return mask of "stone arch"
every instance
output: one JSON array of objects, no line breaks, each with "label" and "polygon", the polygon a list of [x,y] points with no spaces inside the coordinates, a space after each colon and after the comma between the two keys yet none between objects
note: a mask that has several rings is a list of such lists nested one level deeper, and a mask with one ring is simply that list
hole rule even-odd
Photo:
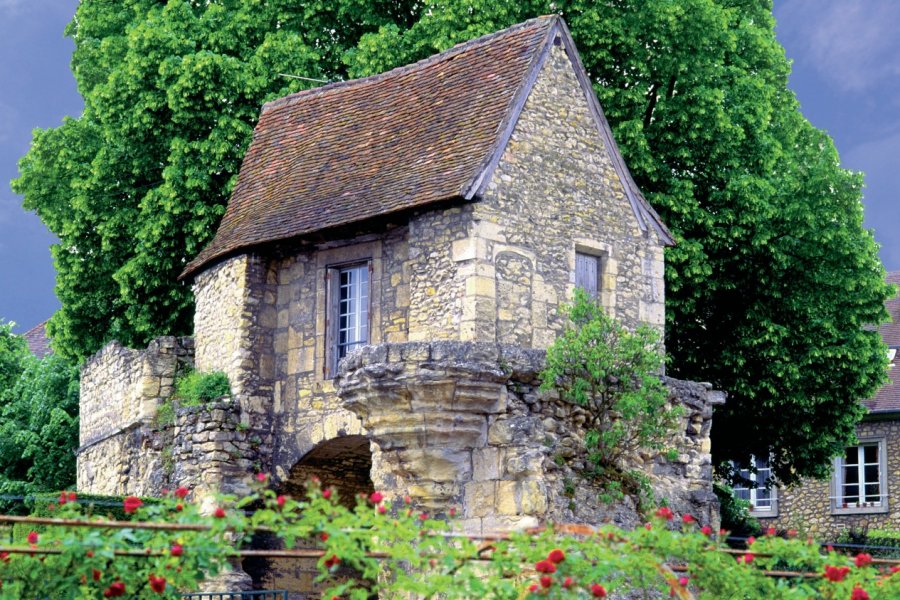
[{"label": "stone arch", "polygon": [[317,477],[322,483],[322,487],[332,487],[336,489],[340,498],[351,506],[355,504],[355,496],[360,493],[370,494],[374,489],[371,475],[372,467],[372,456],[368,437],[356,434],[337,437],[319,443],[309,451],[291,468],[283,485],[283,492],[297,498],[304,496],[306,482],[313,477]]},{"label": "stone arch", "polygon": [[[335,488],[342,503],[348,506],[355,506],[355,496],[360,493],[369,494],[375,490],[371,479],[372,457],[369,438],[364,435],[352,434],[330,438],[316,444],[295,463],[279,487],[278,491],[296,498],[304,498],[306,491],[305,484],[312,477],[319,477],[323,486]],[[315,581],[317,576],[316,559],[280,559],[248,558],[243,561],[242,567],[251,577],[256,589],[285,589],[294,594],[302,594],[316,597],[324,591],[323,584]],[[280,549],[281,545],[272,534],[256,534],[252,542],[254,548]],[[316,540],[308,540],[310,549],[317,547]],[[303,548],[304,542],[300,539],[298,546]]]}]

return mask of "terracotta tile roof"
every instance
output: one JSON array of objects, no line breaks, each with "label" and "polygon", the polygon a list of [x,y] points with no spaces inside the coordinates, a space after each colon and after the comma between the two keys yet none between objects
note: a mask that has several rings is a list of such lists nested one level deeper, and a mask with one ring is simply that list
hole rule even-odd
[{"label": "terracotta tile roof", "polygon": [[[886,412],[900,412],[900,293],[886,302],[886,307],[890,315],[891,321],[883,324],[878,329],[889,348],[898,349],[891,366],[888,375],[890,382],[881,387],[874,397],[863,402],[871,413]],[[886,282],[900,286],[900,271],[887,273]]]},{"label": "terracotta tile roof", "polygon": [[[188,265],[181,277],[186,277],[215,260],[258,245],[304,235],[442,201],[474,197],[503,148],[540,66],[557,32],[575,49],[562,18],[550,16],[537,18],[496,33],[466,42],[428,59],[369,78],[331,84],[278,99],[265,105],[242,165],[235,189],[213,241]],[[642,227],[649,224],[670,241],[665,227],[637,190],[612,141],[613,158]],[[597,104],[597,112],[605,136],[610,131]]]},{"label": "terracotta tile roof", "polygon": [[22,336],[25,340],[31,353],[38,357],[43,357],[52,353],[50,346],[50,340],[47,336],[46,331],[46,320],[26,332]]}]

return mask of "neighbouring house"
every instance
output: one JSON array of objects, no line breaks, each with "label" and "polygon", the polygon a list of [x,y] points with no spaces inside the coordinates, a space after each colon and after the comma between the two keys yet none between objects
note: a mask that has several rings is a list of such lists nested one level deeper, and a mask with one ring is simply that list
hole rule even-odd
[{"label": "neighbouring house", "polygon": [[46,329],[47,320],[26,331],[22,336],[26,341],[29,351],[34,355],[40,358],[52,353],[50,346],[50,340],[47,336]]},{"label": "neighbouring house", "polygon": [[[163,486],[188,485],[198,494],[216,490],[241,491],[253,470],[269,471],[280,490],[295,494],[312,474],[347,496],[377,488],[437,511],[457,505],[465,528],[480,532],[537,524],[541,520],[636,523],[634,506],[601,507],[595,484],[571,485],[586,460],[583,437],[592,415],[537,390],[545,350],[565,325],[560,309],[579,285],[625,324],[664,327],[664,247],[674,240],[629,175],[562,18],[539,18],[457,46],[423,61],[365,79],[334,83],[265,104],[226,212],[213,240],[181,275],[193,283],[196,305],[194,338],[162,338],[140,352],[111,343],[84,365],[78,488],[105,493],[155,493]],[[686,407],[677,460],[649,454],[638,459],[657,493],[676,509],[716,523],[709,438],[713,405],[725,399],[708,385],[667,379],[672,403]],[[190,362],[200,371],[223,370],[230,378],[233,400],[180,410],[171,430],[154,423],[155,410],[169,395],[176,372]],[[243,565],[259,585],[311,589],[311,570],[276,562],[263,567]]]},{"label": "neighbouring house", "polygon": [[[900,296],[895,296],[885,303],[891,320],[878,328],[889,352],[890,362],[888,376],[890,380],[873,397],[862,401],[868,413],[857,427],[858,444],[847,448],[843,456],[834,459],[831,479],[823,481],[808,480],[799,485],[786,489],[767,487],[765,483],[770,473],[765,461],[757,460],[757,473],[742,473],[752,483],[735,487],[736,495],[751,502],[751,513],[759,519],[763,526],[807,532],[824,541],[836,541],[841,534],[850,530],[889,529],[896,530],[900,525],[900,503],[895,496],[900,490],[900,370],[896,354],[900,344]],[[887,282],[900,286],[900,271],[887,274]]]}]

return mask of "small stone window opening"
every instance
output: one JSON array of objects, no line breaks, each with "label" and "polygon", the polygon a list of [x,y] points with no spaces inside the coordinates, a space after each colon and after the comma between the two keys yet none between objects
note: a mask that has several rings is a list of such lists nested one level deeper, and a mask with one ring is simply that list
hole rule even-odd
[{"label": "small stone window opening", "polygon": [[354,349],[369,343],[370,315],[370,301],[369,286],[371,270],[371,262],[331,268],[328,269],[330,303],[329,301],[327,353],[329,365],[328,375],[332,377],[336,374],[339,361]]},{"label": "small stone window opening", "polygon": [[602,261],[601,257],[580,252],[576,252],[575,271],[575,286],[582,289],[595,299],[599,299],[601,273]]},{"label": "small stone window opening", "polygon": [[772,475],[770,466],[767,460],[761,459],[753,459],[755,470],[741,468],[738,472],[740,478],[733,487],[734,495],[737,499],[746,500],[750,505],[750,509],[753,514],[760,517],[771,516],[777,516],[777,490],[770,483]]},{"label": "small stone window opening", "polygon": [[886,505],[886,493],[884,481],[883,449],[881,443],[876,441],[861,444],[847,448],[843,457],[838,458],[835,471],[836,479],[835,509],[853,509],[880,508]]}]

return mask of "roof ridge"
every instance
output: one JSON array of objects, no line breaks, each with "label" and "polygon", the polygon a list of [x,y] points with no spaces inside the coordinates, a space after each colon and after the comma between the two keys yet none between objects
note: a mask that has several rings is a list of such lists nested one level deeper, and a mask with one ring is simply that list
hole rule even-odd
[{"label": "roof ridge", "polygon": [[416,71],[451,58],[460,53],[485,44],[519,31],[533,27],[539,23],[546,23],[551,24],[561,19],[560,15],[542,15],[514,25],[502,30],[461,42],[442,52],[432,55],[413,63],[396,67],[388,71],[366,77],[334,82],[321,86],[293,93],[265,103],[261,110],[261,114],[289,106],[306,98],[361,85],[369,84]]}]

